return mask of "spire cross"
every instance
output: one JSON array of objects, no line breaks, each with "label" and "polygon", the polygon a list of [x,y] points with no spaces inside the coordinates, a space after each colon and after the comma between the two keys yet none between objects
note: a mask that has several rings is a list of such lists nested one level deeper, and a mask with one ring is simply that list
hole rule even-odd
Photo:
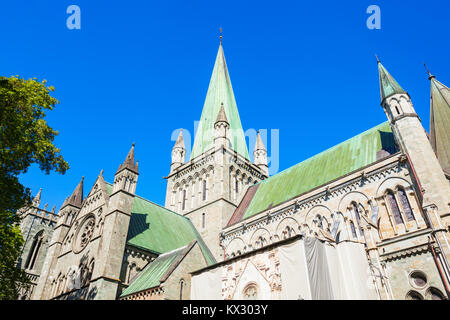
[{"label": "spire cross", "polygon": [[423,63],[426,70],[428,74],[429,78],[430,81],[432,78],[435,78],[435,76],[431,74],[431,73],[427,67],[425,63]]},{"label": "spire cross", "polygon": [[376,60],[377,58],[377,63],[380,63],[381,61],[380,62],[379,58],[377,54],[375,54]]},{"label": "spire cross", "polygon": [[220,34],[219,39],[220,37],[220,43],[222,43],[223,34],[222,36],[223,32],[223,31],[221,27],[218,29],[220,30]]}]

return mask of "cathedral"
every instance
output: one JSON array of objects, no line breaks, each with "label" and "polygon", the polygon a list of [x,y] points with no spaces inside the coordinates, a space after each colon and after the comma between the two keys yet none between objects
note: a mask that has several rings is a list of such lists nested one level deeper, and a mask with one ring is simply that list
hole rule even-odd
[{"label": "cathedral", "polygon": [[239,300],[243,299],[326,300],[440,300],[449,298],[450,256],[450,89],[429,74],[431,88],[430,133],[426,132],[408,94],[378,60],[378,67],[382,109],[388,120],[275,175],[269,177],[267,150],[258,132],[251,162],[221,42],[220,43],[190,158],[186,160],[186,150],[182,130],[172,149],[164,207],[135,194],[138,183],[153,183],[139,180],[139,167],[136,161],[134,143],[123,162],[119,165],[113,181],[105,181],[102,170],[86,194],[82,179],[57,212],[41,205],[42,190],[35,196],[32,205],[19,211],[25,243],[17,266],[26,270],[32,283],[31,289],[21,294],[21,299],[46,300],[88,299],[93,300],[141,300],[188,299]]}]

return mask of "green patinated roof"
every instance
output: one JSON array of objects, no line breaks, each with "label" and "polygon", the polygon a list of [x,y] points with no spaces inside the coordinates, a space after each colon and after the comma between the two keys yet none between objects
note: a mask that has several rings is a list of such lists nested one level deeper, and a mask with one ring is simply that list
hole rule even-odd
[{"label": "green patinated roof", "polygon": [[448,174],[450,174],[450,89],[438,81],[433,77],[431,77],[431,104],[430,127],[430,140],[437,157],[444,171]]},{"label": "green patinated roof", "polygon": [[[188,245],[192,240],[197,240],[208,265],[212,264],[216,262],[214,257],[195,228],[191,221],[187,218],[138,196],[135,196],[132,208],[132,213],[127,238],[127,244],[160,254]],[[106,182],[108,192],[111,193],[112,185]]]},{"label": "green patinated roof", "polygon": [[197,132],[195,137],[194,144],[191,155],[191,159],[200,155],[209,149],[213,147],[214,139],[214,124],[218,116],[221,105],[223,102],[226,117],[230,125],[229,137],[232,149],[249,160],[249,156],[244,133],[241,123],[225,59],[222,45],[220,44],[210,82]]},{"label": "green patinated roof", "polygon": [[243,220],[263,211],[327,183],[370,164],[377,161],[377,151],[384,150],[391,154],[398,151],[394,139],[390,126],[387,121],[377,126],[335,146],[273,176],[260,182],[258,188],[247,209],[243,215],[238,221]]},{"label": "green patinated roof", "polygon": [[380,87],[381,99],[382,101],[386,98],[394,94],[401,93],[406,93],[403,89],[398,83],[390,74],[381,63],[382,62],[378,62],[379,77],[380,83]]},{"label": "green patinated roof", "polygon": [[128,287],[121,293],[121,297],[129,295],[138,292],[151,288],[158,286],[161,284],[160,280],[177,259],[185,252],[186,246],[185,246],[159,256],[153,261],[147,265],[141,273],[134,279],[132,281]]}]

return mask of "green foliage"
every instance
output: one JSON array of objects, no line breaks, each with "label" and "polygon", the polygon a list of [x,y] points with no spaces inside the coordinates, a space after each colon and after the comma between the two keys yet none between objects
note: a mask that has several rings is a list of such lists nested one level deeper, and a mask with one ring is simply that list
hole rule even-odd
[{"label": "green foliage", "polygon": [[58,101],[49,94],[55,90],[52,86],[46,86],[46,81],[39,82],[35,79],[26,80],[17,76],[8,78],[0,77],[0,227],[0,299],[16,299],[19,291],[29,285],[25,272],[17,268],[17,262],[24,241],[20,231],[20,217],[17,213],[18,210],[31,204],[30,190],[22,185],[18,179],[18,175],[26,172],[33,163],[37,164],[41,170],[48,174],[53,170],[63,175],[69,167],[57,148],[53,145],[53,141],[58,132],[52,129],[44,119],[47,111],[52,110]]}]

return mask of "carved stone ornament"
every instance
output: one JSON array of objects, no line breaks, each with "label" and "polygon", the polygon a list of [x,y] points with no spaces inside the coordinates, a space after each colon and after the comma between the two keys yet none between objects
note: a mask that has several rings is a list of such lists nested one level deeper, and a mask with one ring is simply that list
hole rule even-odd
[{"label": "carved stone ornament", "polygon": [[95,224],[95,219],[93,215],[87,217],[84,221],[79,228],[77,232],[76,239],[73,244],[73,250],[76,254],[77,253],[81,252],[87,245],[90,241],[93,235]]}]

